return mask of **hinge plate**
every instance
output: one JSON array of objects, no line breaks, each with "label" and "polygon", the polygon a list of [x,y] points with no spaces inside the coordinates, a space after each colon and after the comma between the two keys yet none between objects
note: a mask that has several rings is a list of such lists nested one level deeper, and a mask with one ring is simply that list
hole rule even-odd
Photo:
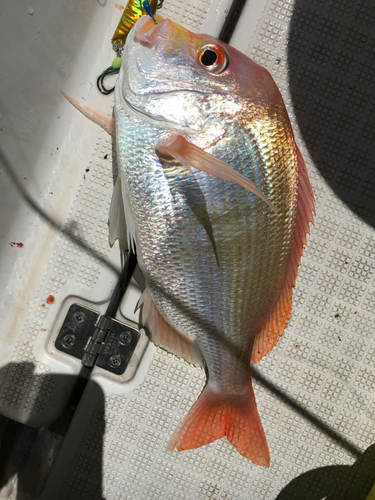
[{"label": "hinge plate", "polygon": [[57,349],[82,360],[82,364],[86,366],[97,366],[118,375],[123,374],[126,369],[140,337],[139,331],[133,327],[114,319],[102,316],[96,311],[79,304],[72,304],[69,309],[55,343]]}]

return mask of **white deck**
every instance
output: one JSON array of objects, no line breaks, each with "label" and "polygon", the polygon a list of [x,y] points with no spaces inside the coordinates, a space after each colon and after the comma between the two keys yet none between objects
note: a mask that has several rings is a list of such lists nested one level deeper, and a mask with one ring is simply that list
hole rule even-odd
[{"label": "white deck", "polygon": [[[201,391],[205,380],[204,372],[148,343],[134,379],[115,376],[96,368],[45,489],[44,499],[100,498],[114,499],[240,499],[263,500],[306,498],[298,496],[311,483],[323,500],[335,486],[338,499],[347,499],[349,484],[365,484],[375,467],[373,446],[362,459],[359,477],[355,466],[336,470],[345,478],[339,481],[330,465],[351,466],[358,457],[375,442],[375,246],[374,215],[362,210],[374,196],[373,135],[374,88],[365,82],[375,69],[374,59],[365,55],[374,42],[375,12],[364,10],[365,1],[341,2],[335,33],[330,9],[334,2],[296,0],[298,16],[291,0],[249,0],[231,43],[269,69],[279,86],[289,110],[298,142],[305,157],[316,197],[316,223],[312,229],[295,290],[293,318],[280,343],[257,367],[264,376],[307,409],[303,417],[258,382],[254,382],[258,405],[270,446],[272,464],[268,470],[257,467],[238,454],[225,439],[182,454],[165,450],[171,434]],[[0,81],[0,149],[9,161],[11,177],[0,161],[0,261],[1,265],[0,310],[0,414],[26,424],[45,427],[60,414],[81,362],[56,350],[54,345],[66,308],[76,299],[103,312],[113,288],[120,263],[117,245],[110,251],[107,238],[107,217],[112,188],[112,139],[70,106],[60,94],[60,89],[111,114],[113,96],[103,97],[96,88],[96,77],[114,59],[110,40],[121,14],[120,4],[114,0],[51,2],[43,0],[32,2],[5,2],[0,7],[1,76]],[[193,30],[218,35],[230,1],[198,0],[166,0],[161,13]],[[36,206],[58,225],[70,230],[113,267],[108,267],[45,220]],[[124,300],[119,318],[137,319],[132,312],[139,294],[135,285]],[[330,428],[341,434],[346,442],[339,444],[329,434]],[[299,41],[289,51],[293,60],[288,66],[288,38]],[[348,106],[340,98],[343,85],[348,85]],[[358,169],[349,169],[354,151],[358,160]],[[331,156],[325,156],[324,144],[331,140]],[[306,102],[306,109],[293,109],[295,101]],[[281,497],[280,491],[296,478],[296,482]],[[317,429],[314,418],[321,420],[327,429]],[[326,169],[329,186],[320,173],[322,164]],[[295,117],[306,126],[302,137]],[[343,166],[331,177],[329,168],[337,168],[337,161]],[[326,49],[334,47],[334,61]],[[305,67],[297,76],[291,70]],[[329,103],[326,109],[315,97]],[[326,96],[320,85],[327,81]],[[356,18],[361,25],[353,31]],[[314,129],[318,138],[314,149]],[[36,204],[31,206],[25,194]]]}]

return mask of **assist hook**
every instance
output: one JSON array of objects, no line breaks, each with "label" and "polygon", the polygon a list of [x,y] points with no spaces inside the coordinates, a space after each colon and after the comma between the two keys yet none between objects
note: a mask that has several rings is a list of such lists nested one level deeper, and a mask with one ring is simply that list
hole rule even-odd
[{"label": "assist hook", "polygon": [[109,89],[105,87],[104,83],[104,79],[107,75],[111,74],[115,74],[119,72],[121,65],[122,60],[121,57],[117,57],[112,61],[112,65],[110,66],[100,74],[97,80],[97,86],[100,92],[105,95],[108,95],[113,92],[115,87],[113,85],[113,87]]}]

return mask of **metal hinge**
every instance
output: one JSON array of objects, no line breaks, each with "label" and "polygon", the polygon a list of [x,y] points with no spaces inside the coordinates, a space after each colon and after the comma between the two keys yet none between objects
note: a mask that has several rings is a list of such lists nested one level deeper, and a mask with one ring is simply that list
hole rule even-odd
[{"label": "metal hinge", "polygon": [[72,304],[70,307],[55,343],[57,349],[82,360],[83,365],[90,368],[95,365],[118,375],[123,374],[135,349],[140,337],[140,332],[133,327],[105,315],[101,315],[96,311],[79,304]]}]

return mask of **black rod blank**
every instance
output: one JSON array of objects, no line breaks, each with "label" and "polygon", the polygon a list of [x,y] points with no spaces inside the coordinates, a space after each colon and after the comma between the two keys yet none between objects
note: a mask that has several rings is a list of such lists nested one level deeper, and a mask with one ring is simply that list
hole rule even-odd
[{"label": "black rod blank", "polygon": [[240,17],[246,2],[246,0],[234,0],[232,3],[229,11],[225,21],[218,38],[225,43],[229,43]]}]

